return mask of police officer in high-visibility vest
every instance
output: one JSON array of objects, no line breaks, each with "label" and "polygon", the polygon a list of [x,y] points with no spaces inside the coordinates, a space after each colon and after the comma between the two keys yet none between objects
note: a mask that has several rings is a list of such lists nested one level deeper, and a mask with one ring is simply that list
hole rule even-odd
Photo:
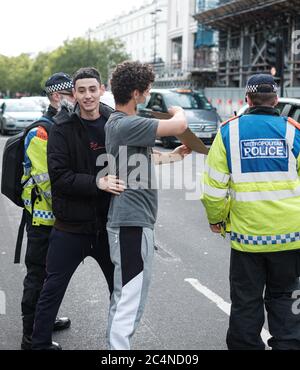
[{"label": "police officer in high-visibility vest", "polygon": [[230,290],[232,303],[227,340],[228,349],[264,349],[265,345],[261,337],[261,333],[264,323],[264,307],[266,308],[270,334],[268,345],[274,350],[300,350],[300,315],[297,306],[300,293],[299,277],[300,269],[300,124],[290,118],[281,116],[275,108],[278,102],[277,86],[272,76],[264,74],[259,74],[251,77],[248,81],[246,89],[246,98],[250,109],[242,116],[233,118],[222,125],[208,155],[204,179],[204,191],[202,201],[206,209],[211,231],[223,234],[226,220],[231,232]]},{"label": "police officer in high-visibility vest", "polygon": [[[22,179],[23,188],[22,197],[26,213],[27,247],[25,258],[25,262],[27,271],[24,281],[24,286],[22,302],[23,335],[21,345],[22,350],[31,350],[31,339],[37,302],[46,276],[46,258],[49,245],[49,238],[55,219],[53,214],[51,188],[48,171],[47,158],[47,153],[48,135],[46,130],[40,126],[29,131],[25,139],[24,173]],[[75,102],[72,91],[73,83],[71,77],[61,71],[51,76],[45,83],[45,92],[49,99],[50,104],[46,113],[44,114],[43,119],[48,121],[54,123],[53,117],[57,114],[59,108],[64,100],[71,103]],[[70,320],[67,318],[57,318],[53,330],[62,330],[70,327]]]}]

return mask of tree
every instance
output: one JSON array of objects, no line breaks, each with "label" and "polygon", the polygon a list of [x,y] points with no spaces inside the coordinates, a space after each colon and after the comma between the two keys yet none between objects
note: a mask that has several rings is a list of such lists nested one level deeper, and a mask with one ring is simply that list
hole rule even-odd
[{"label": "tree", "polygon": [[28,76],[27,85],[27,89],[26,91],[31,95],[40,95],[44,87],[44,83],[49,76],[47,75],[48,69],[48,65],[49,53],[44,53],[40,52],[34,60],[29,71]]},{"label": "tree", "polygon": [[3,55],[0,55],[0,93],[1,91],[4,95],[9,88],[9,84],[7,79],[9,63],[9,58]]},{"label": "tree", "polygon": [[70,41],[65,41],[63,46],[60,47],[50,54],[49,63],[50,74],[59,71],[63,71],[67,73],[72,74],[81,67],[91,66],[97,68],[101,73],[103,81],[107,82],[109,69],[124,60],[128,59],[128,55],[124,52],[124,46],[119,40],[109,40],[102,42],[95,40],[87,40],[83,38],[76,38]]},{"label": "tree", "polygon": [[21,54],[20,56],[14,57],[9,58],[9,63],[6,67],[7,71],[6,77],[7,89],[12,94],[19,92],[27,91],[27,85],[28,75],[31,65],[33,61],[28,54]]},{"label": "tree", "polygon": [[101,73],[103,82],[107,82],[109,71],[118,63],[129,58],[124,49],[124,45],[118,40],[109,40],[102,42],[95,40],[87,40],[83,38],[77,38],[70,40],[66,40],[63,45],[51,52],[47,53],[40,53],[34,58],[27,54],[22,54],[16,57],[7,57],[0,54],[0,92],[5,94],[8,90],[13,97],[17,92],[25,94],[36,95],[40,95],[43,88],[48,77],[54,73],[62,71],[71,75],[77,70],[82,67],[91,66],[97,68]]}]

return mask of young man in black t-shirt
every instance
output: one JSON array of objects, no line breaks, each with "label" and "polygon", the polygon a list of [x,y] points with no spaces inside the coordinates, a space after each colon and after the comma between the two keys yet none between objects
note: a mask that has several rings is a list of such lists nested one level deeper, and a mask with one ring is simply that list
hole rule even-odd
[{"label": "young man in black t-shirt", "polygon": [[74,75],[74,95],[78,104],[74,112],[70,113],[64,108],[56,117],[56,122],[50,134],[48,145],[48,167],[52,187],[53,211],[56,219],[50,240],[50,244],[47,259],[47,277],[37,306],[33,337],[33,349],[61,349],[57,347],[53,348],[51,335],[55,318],[71,277],[82,260],[87,256],[92,256],[99,264],[106,278],[110,293],[113,291],[113,275],[114,267],[110,259],[106,225],[110,194],[119,195],[124,189],[123,183],[115,177],[109,176],[98,179],[97,174],[105,165],[98,167],[96,163],[100,154],[106,154],[104,126],[113,110],[99,102],[104,90],[101,84],[99,72],[93,68],[82,68]]}]

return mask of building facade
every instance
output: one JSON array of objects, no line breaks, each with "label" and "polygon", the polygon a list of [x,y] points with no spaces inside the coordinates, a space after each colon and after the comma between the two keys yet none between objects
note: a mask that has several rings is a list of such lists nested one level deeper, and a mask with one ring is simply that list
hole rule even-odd
[{"label": "building facade", "polygon": [[168,20],[167,43],[167,62],[163,69],[158,71],[157,85],[163,87],[169,85],[199,87],[210,86],[214,83],[217,69],[217,50],[216,46],[217,40],[214,32],[202,26],[194,17],[199,11],[204,11],[217,5],[217,0],[168,0]]},{"label": "building facade", "polygon": [[133,60],[138,60],[142,62],[155,63],[165,63],[167,56],[167,36],[168,0],[155,0],[153,1],[145,1],[142,6],[105,23],[99,25],[96,29],[92,31],[92,37],[100,41],[117,38],[124,43],[126,52],[130,55]]},{"label": "building facade", "polygon": [[219,31],[219,58],[217,79],[218,81],[218,86],[231,87],[244,87],[249,76],[255,73],[271,73],[271,68],[268,62],[267,54],[268,50],[268,41],[275,38],[283,40],[284,64],[284,76],[282,84],[285,88],[300,86],[300,52],[293,47],[296,43],[295,36],[300,37],[297,33],[300,28],[300,4],[299,0],[267,0],[262,2],[261,0],[237,0],[233,1],[222,1],[217,8],[203,12],[197,14],[196,19],[201,23],[211,28]]},{"label": "building facade", "polygon": [[217,33],[196,20],[195,15],[215,7],[219,4],[219,0],[153,0],[144,3],[141,7],[105,23],[99,25],[90,35],[100,41],[117,38],[124,43],[125,49],[132,59],[144,62],[153,63],[156,74],[156,87],[184,86],[197,87],[215,86],[218,63],[217,42],[218,44]]}]

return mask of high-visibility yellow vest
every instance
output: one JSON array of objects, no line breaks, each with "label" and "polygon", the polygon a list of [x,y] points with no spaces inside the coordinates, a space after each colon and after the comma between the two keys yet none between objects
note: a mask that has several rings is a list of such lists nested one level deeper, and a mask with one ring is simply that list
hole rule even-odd
[{"label": "high-visibility yellow vest", "polygon": [[[32,214],[32,224],[35,226],[44,225],[49,226],[53,226],[55,219],[52,210],[52,201],[50,180],[49,178],[47,162],[47,146],[48,136],[46,131],[42,126],[32,129],[28,134],[25,141],[24,173],[22,179],[23,188],[22,197],[26,210]],[[37,195],[37,196],[33,206],[32,205],[32,194],[33,188]]]},{"label": "high-visibility yellow vest", "polygon": [[221,127],[211,148],[207,159],[204,177],[204,189],[202,200],[207,212],[209,223],[213,225],[225,220],[229,212],[231,232],[231,243],[233,248],[240,251],[255,252],[273,252],[300,249],[300,124],[288,118],[270,115],[247,114],[243,116],[234,118]]}]

